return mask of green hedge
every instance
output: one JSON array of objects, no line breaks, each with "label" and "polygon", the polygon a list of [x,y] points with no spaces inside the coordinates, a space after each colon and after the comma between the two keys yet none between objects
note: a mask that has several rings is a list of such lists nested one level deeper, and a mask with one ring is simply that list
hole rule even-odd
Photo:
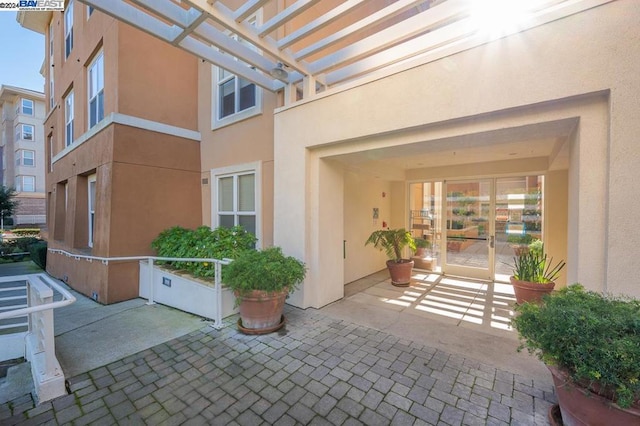
[{"label": "green hedge", "polygon": [[38,266],[44,270],[46,270],[47,248],[47,241],[38,241],[28,246],[28,250],[30,254],[32,261],[38,265]]},{"label": "green hedge", "polygon": [[38,228],[18,228],[11,230],[12,231],[10,232],[19,237],[37,237],[40,233],[40,229]]}]

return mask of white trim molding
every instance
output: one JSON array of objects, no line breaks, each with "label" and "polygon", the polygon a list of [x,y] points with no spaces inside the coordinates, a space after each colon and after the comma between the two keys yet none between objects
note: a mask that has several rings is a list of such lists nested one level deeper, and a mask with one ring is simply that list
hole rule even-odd
[{"label": "white trim molding", "polygon": [[119,113],[110,113],[101,121],[88,131],[75,140],[68,146],[52,158],[52,163],[55,163],[64,157],[111,124],[119,124],[141,129],[183,138],[201,142],[201,136],[200,132],[149,120]]}]

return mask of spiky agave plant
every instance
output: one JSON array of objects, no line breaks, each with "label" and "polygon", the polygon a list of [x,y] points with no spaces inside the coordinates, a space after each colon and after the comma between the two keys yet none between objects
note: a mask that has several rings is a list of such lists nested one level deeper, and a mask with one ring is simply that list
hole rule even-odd
[{"label": "spiky agave plant", "polygon": [[390,260],[400,263],[402,259],[402,250],[407,246],[411,248],[411,250],[416,250],[415,242],[410,232],[402,228],[398,229],[386,229],[375,231],[371,234],[364,245],[373,244],[374,248],[384,252]]}]

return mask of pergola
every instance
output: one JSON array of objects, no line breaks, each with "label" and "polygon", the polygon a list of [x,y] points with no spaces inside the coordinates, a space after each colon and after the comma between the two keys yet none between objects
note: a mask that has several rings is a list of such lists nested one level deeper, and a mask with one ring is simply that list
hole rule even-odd
[{"label": "pergola", "polygon": [[[224,69],[269,91],[285,90],[285,105],[300,98],[310,99],[320,92],[358,80],[379,78],[474,47],[500,37],[546,23],[608,2],[613,0],[321,0],[246,0],[234,11],[217,0],[80,0],[89,5]],[[278,11],[274,16],[265,16],[265,22],[253,25],[246,19],[267,5]]]}]

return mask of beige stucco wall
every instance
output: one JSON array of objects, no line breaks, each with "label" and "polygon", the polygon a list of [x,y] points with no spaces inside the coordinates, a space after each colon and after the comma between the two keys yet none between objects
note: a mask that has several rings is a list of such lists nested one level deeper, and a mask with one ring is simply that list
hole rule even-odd
[{"label": "beige stucco wall", "polygon": [[[317,207],[326,202],[321,197],[321,180],[314,166],[324,156],[488,131],[536,124],[557,120],[576,120],[578,127],[571,143],[568,177],[567,213],[570,220],[567,231],[567,280],[581,282],[591,289],[640,295],[631,277],[640,230],[630,212],[640,208],[640,197],[630,195],[631,183],[640,179],[640,152],[634,146],[640,126],[637,116],[640,111],[640,45],[637,23],[640,19],[640,10],[633,0],[620,0],[368,84],[279,111],[275,118],[275,162],[291,166],[275,168],[275,242],[314,265],[320,257],[341,251],[318,243],[304,218],[318,215]],[[321,271],[314,271],[305,283],[305,289],[321,286],[332,288],[344,284],[325,279]],[[292,300],[302,306],[320,306],[323,300],[305,298]],[[553,166],[551,158],[543,168],[545,173]]]},{"label": "beige stucco wall", "polygon": [[198,68],[198,123],[201,136],[201,179],[206,179],[207,184],[202,184],[201,190],[202,204],[202,220],[205,225],[211,226],[212,188],[211,170],[231,166],[256,162],[260,163],[262,180],[261,185],[261,227],[260,246],[265,247],[273,245],[273,175],[274,171],[273,148],[273,111],[277,105],[277,96],[262,89],[262,113],[224,127],[212,129],[212,109],[214,101],[212,83],[212,64],[200,61]]},{"label": "beige stucco wall", "polygon": [[[344,238],[346,246],[346,257],[344,263],[344,283],[348,283],[367,275],[383,269],[387,258],[383,252],[379,252],[371,246],[365,247],[364,243],[372,232],[383,228],[383,221],[391,227],[391,204],[392,198],[390,182],[345,170],[344,175],[344,215],[343,220]],[[379,216],[377,220],[373,220],[373,208],[379,208]]]}]

